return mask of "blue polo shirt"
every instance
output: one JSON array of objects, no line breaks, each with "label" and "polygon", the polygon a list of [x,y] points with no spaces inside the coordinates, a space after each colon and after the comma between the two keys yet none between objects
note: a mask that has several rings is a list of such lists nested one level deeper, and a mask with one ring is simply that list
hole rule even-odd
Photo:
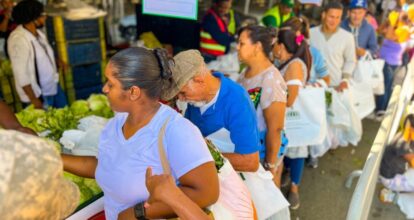
[{"label": "blue polo shirt", "polygon": [[219,94],[216,102],[205,111],[202,115],[199,108],[191,105],[188,105],[185,116],[188,119],[198,127],[204,137],[206,137],[224,128],[229,131],[231,141],[235,146],[234,153],[243,154],[250,154],[259,151],[260,145],[259,132],[257,126],[255,109],[254,109],[253,104],[246,90],[235,82],[225,77],[220,73],[216,72],[212,75],[220,79],[221,82]]}]

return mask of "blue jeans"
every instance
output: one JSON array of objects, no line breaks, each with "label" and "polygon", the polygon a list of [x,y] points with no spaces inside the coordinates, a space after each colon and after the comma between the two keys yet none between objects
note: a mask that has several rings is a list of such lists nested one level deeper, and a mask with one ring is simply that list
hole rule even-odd
[{"label": "blue jeans", "polygon": [[297,158],[293,159],[286,157],[284,159],[284,164],[286,168],[290,169],[290,176],[292,181],[295,185],[299,185],[301,181],[303,173],[305,161],[305,158]]},{"label": "blue jeans", "polygon": [[56,108],[61,108],[65,107],[68,103],[67,102],[66,96],[63,91],[59,83],[57,86],[57,94],[52,96],[43,96],[44,105],[50,106]]},{"label": "blue jeans", "polygon": [[395,71],[398,67],[397,65],[390,65],[386,63],[385,64],[383,69],[384,81],[384,94],[379,96],[376,96],[376,107],[375,111],[385,111],[388,105],[389,100],[391,96],[392,92],[393,79]]}]

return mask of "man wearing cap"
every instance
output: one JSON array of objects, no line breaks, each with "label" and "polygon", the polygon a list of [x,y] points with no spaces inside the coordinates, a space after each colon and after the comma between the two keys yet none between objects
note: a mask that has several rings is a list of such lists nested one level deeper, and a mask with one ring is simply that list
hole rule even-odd
[{"label": "man wearing cap", "polygon": [[367,12],[367,4],[366,0],[352,0],[350,6],[349,5],[348,17],[341,23],[341,27],[351,33],[352,33],[355,39],[356,49],[356,53],[358,57],[363,57],[368,51],[371,55],[375,55],[378,49],[376,34],[374,28],[365,20],[365,16]]},{"label": "man wearing cap", "polygon": [[254,107],[248,94],[241,86],[217,72],[212,73],[208,70],[201,54],[196,50],[189,50],[177,54],[174,58],[175,64],[175,68],[173,72],[173,79],[177,85],[169,95],[169,97],[163,97],[168,100],[177,94],[179,99],[189,103],[184,116],[197,126],[205,138],[209,139],[216,145],[237,171],[255,172],[259,166],[259,149],[260,143]]},{"label": "man wearing cap", "polygon": [[8,130],[0,130],[0,213],[1,219],[64,219],[74,211],[78,205],[80,195],[78,187],[73,183],[63,178],[63,166],[58,152],[53,143],[34,136]]},{"label": "man wearing cap", "polygon": [[279,28],[283,23],[289,19],[294,16],[294,14],[292,10],[294,6],[294,0],[281,0],[281,3],[268,10],[264,15],[262,19],[263,24],[266,26],[276,27]]},{"label": "man wearing cap", "polygon": [[347,79],[351,78],[356,64],[355,42],[352,34],[340,28],[340,25],[343,8],[342,4],[338,2],[329,2],[324,8],[322,15],[322,21],[321,25],[310,29],[310,44],[321,52],[326,59],[326,61],[328,68],[328,73],[331,80],[330,85],[340,92],[347,88],[348,88]]}]

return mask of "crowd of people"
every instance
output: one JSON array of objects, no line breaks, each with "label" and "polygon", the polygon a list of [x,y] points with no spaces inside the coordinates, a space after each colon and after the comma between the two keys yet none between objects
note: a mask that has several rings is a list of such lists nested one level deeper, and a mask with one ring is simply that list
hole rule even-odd
[{"label": "crowd of people", "polygon": [[[255,203],[257,191],[243,185],[244,175],[267,171],[271,173],[276,190],[288,186],[286,198],[291,207],[272,212],[268,219],[277,219],[300,207],[299,188],[307,159],[310,167],[317,168],[319,157],[340,145],[357,144],[362,134],[353,134],[352,140],[348,137],[350,130],[328,120],[328,106],[323,106],[327,123],[324,136],[319,144],[288,145],[293,142],[286,126],[286,114],[300,102],[308,88],[321,88],[340,98],[350,118],[353,110],[348,94],[358,62],[368,56],[385,60],[384,70],[384,93],[376,97],[376,108],[371,117],[381,120],[387,107],[396,70],[407,62],[411,29],[414,22],[414,6],[399,2],[380,27],[376,27],[374,13],[369,14],[367,0],[353,0],[346,4],[334,1],[324,3],[320,24],[312,27],[305,16],[293,11],[295,4],[293,0],[283,0],[265,13],[261,21],[263,25],[251,25],[242,27],[231,8],[232,0],[214,0],[212,8],[208,10],[201,23],[199,50],[187,50],[170,57],[165,49],[127,48],[111,57],[105,71],[106,82],[103,88],[113,111],[117,112],[105,127],[100,136],[98,157],[49,154],[53,161],[60,160],[64,170],[83,177],[95,178],[104,193],[105,214],[107,219],[155,219],[179,216],[183,219],[209,219],[207,208],[217,215],[235,218],[258,219],[263,209]],[[35,0],[23,0],[14,7],[11,14],[17,25],[7,37],[7,50],[11,60],[18,93],[21,101],[40,109],[48,106],[65,107],[66,100],[60,87],[53,52],[41,30],[45,20],[43,5]],[[397,167],[384,163],[381,174],[384,185],[393,190],[414,190],[407,179],[412,177],[412,169],[395,179],[397,171],[390,172],[386,165],[399,169],[407,160],[413,167],[412,126],[412,115],[407,118],[405,130],[386,152],[384,158],[398,154]],[[2,144],[15,141],[20,147],[14,150],[23,151],[47,143],[41,142],[31,145],[24,142],[30,139],[38,140],[34,132],[21,126],[5,103],[0,102],[0,122],[2,127],[24,132],[32,135],[2,131]],[[231,52],[233,41],[242,67],[236,81],[227,77],[226,73],[208,69],[207,63]],[[218,149],[222,156],[241,177],[223,179],[221,175],[228,175],[218,168],[208,148],[206,140],[211,141]],[[71,194],[63,205],[59,206],[58,219],[73,211],[76,194],[59,176],[57,183],[66,186],[59,194]],[[225,213],[217,214],[211,207],[218,203],[230,204]],[[235,189],[223,189],[223,181],[234,181]],[[0,32],[9,19],[9,10],[0,22]],[[45,218],[47,210],[40,210],[35,217]],[[51,166],[49,161],[38,161],[40,167]],[[173,100],[173,108],[159,102]],[[13,156],[6,160],[12,165]],[[400,185],[402,178],[408,184]],[[360,117],[356,123],[362,124]],[[379,45],[379,37],[383,39]]]}]

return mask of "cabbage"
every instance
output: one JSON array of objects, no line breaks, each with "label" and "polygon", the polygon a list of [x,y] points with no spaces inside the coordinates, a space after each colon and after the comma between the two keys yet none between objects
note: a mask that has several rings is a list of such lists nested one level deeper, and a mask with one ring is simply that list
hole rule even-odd
[{"label": "cabbage", "polygon": [[70,108],[74,115],[75,115],[79,117],[83,117],[87,115],[90,111],[88,102],[85,100],[78,100],[72,103]]},{"label": "cabbage", "polygon": [[93,190],[90,190],[87,186],[83,185],[78,185],[80,192],[81,196],[80,194],[80,199],[79,204],[81,204],[91,199],[94,195],[92,191]]},{"label": "cabbage", "polygon": [[86,186],[92,191],[93,195],[96,195],[102,192],[102,190],[101,189],[97,183],[94,179],[86,178],[84,180],[84,185]]},{"label": "cabbage", "polygon": [[64,178],[69,180],[75,183],[75,184],[79,184],[83,183],[83,180],[84,178],[78,176],[68,172],[64,171],[63,176],[64,174]]},{"label": "cabbage", "polygon": [[30,128],[36,132],[38,133],[41,132],[45,131],[47,129],[43,126],[44,120],[45,116],[46,118],[46,113],[44,110],[40,109],[35,109],[33,105],[31,105],[24,109],[20,112],[16,114],[16,117],[22,126]]},{"label": "cabbage", "polygon": [[107,99],[105,95],[101,94],[92,94],[88,99],[87,101],[91,110],[94,111],[99,111],[104,108],[109,107],[109,104]]},{"label": "cabbage", "polygon": [[80,197],[79,204],[81,204],[89,200],[96,195],[97,195],[102,192],[98,185],[94,179],[85,178],[72,174],[68,172],[64,172],[64,178],[73,182],[77,185],[80,191]]},{"label": "cabbage", "polygon": [[90,113],[93,115],[99,116],[107,118],[111,118],[115,115],[114,114],[110,107],[108,100],[106,96],[102,94],[92,94],[87,100],[87,101],[92,112]]},{"label": "cabbage", "polygon": [[68,107],[58,109],[52,108],[48,108],[48,110],[46,113],[46,117],[44,118],[43,125],[48,131],[49,129],[51,133],[46,136],[56,141],[58,141],[62,135],[65,130],[75,129],[77,125],[78,121],[78,120],[73,113]]},{"label": "cabbage", "polygon": [[81,119],[91,115],[94,115],[106,118],[112,118],[114,114],[109,105],[109,103],[105,95],[99,94],[93,94],[86,100],[76,100],[71,106],[58,109],[49,107],[47,111],[39,109],[35,109],[33,105],[30,106],[16,114],[17,119],[23,126],[28,127],[38,133],[44,133],[49,138],[55,141],[59,140],[61,138],[64,131],[76,128],[80,120]]}]

